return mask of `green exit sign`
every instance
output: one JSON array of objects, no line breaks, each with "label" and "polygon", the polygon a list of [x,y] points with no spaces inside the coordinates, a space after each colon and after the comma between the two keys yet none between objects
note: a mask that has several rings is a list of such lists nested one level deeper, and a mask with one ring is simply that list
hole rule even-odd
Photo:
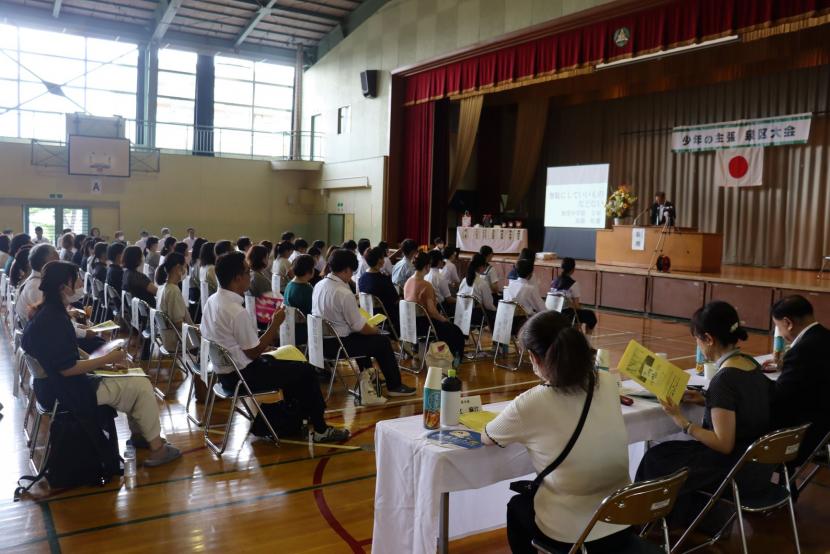
[{"label": "green exit sign", "polygon": [[63,194],[59,193],[52,193],[48,195],[50,199],[63,199]]}]

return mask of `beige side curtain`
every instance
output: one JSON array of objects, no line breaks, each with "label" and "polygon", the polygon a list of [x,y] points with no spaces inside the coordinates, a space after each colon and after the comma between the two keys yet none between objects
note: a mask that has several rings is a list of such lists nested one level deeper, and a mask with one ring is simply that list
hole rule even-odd
[{"label": "beige side curtain", "polygon": [[548,97],[543,98],[533,98],[520,101],[518,105],[512,171],[508,191],[509,192],[507,210],[516,209],[525,197],[538,168],[539,158],[547,125]]},{"label": "beige side curtain", "polygon": [[484,99],[484,95],[471,96],[460,101],[459,125],[456,143],[450,161],[450,177],[448,201],[451,200],[461,182],[469,164],[475,143]]},{"label": "beige side curtain", "polygon": [[[814,269],[820,266],[823,255],[830,254],[830,65],[817,67],[721,83],[716,85],[564,108],[556,113],[556,124],[550,128],[546,164],[550,166],[589,163],[610,163],[609,187],[627,183],[639,197],[636,212],[650,204],[656,191],[664,190],[677,207],[679,226],[724,234],[724,263],[732,264]],[[763,186],[756,188],[726,189],[715,187],[714,180],[715,154],[711,152],[674,154],[671,149],[671,129],[676,126],[702,124],[805,112],[814,113],[808,144],[769,147],[765,149]]]}]

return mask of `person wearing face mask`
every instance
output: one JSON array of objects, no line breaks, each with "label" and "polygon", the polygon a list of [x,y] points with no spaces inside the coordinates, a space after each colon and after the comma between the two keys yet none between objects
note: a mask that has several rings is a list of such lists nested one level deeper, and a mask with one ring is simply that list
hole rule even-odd
[{"label": "person wearing face mask", "polygon": [[99,357],[81,360],[78,351],[78,343],[67,310],[71,300],[83,289],[77,266],[66,262],[54,261],[44,265],[40,286],[44,301],[36,308],[23,334],[22,345],[25,351],[36,359],[46,373],[46,378],[35,380],[35,393],[39,402],[45,406],[52,406],[56,398],[62,407],[78,417],[95,417],[95,407],[105,405],[126,413],[131,434],[128,443],[137,448],[149,449],[150,453],[144,462],[145,466],[157,466],[174,460],[182,454],[161,437],[158,405],[150,381],[143,377],[102,378],[94,375],[93,371],[128,361],[126,353],[121,348]]},{"label": "person wearing face mask", "polygon": [[[741,352],[738,342],[747,340],[749,334],[741,325],[739,317],[734,307],[724,301],[714,301],[695,311],[690,324],[691,331],[706,360],[716,362],[717,372],[710,382],[705,397],[699,391],[686,391],[682,401],[705,406],[703,421],[699,423],[688,419],[676,404],[664,403],[663,408],[679,428],[693,440],[664,442],[648,449],[637,471],[637,481],[668,475],[686,466],[690,471],[670,518],[670,524],[680,527],[688,525],[704,505],[706,498],[695,492],[717,487],[752,442],[770,430],[772,382],[763,374],[760,364],[752,357]],[[754,463],[746,465],[736,478],[741,494],[748,494],[768,487],[773,468],[766,465]],[[707,528],[718,528],[716,513],[703,522]]]},{"label": "person wearing face mask", "polygon": [[[548,311],[532,316],[521,329],[520,342],[529,354],[534,372],[543,382],[516,397],[493,421],[487,423],[481,436],[484,444],[504,447],[515,442],[525,446],[536,471],[542,472],[576,435],[574,445],[558,466],[543,479],[535,495],[515,495],[509,502],[507,508],[507,536],[512,553],[536,554],[532,539],[541,540],[551,550],[568,552],[600,503],[609,494],[629,483],[628,439],[619,399],[619,389],[614,374],[594,369],[594,352],[584,335],[572,327],[569,320],[557,312]],[[629,527],[598,522],[587,538],[586,548],[591,554],[629,552],[627,548],[636,536]],[[578,425],[584,411],[586,415],[581,430]]]},{"label": "person wearing face mask", "polygon": [[[182,323],[193,324],[182,293],[179,286],[186,272],[185,260],[183,255],[177,252],[173,252],[167,256],[165,263],[158,268],[155,277],[157,288],[156,299],[157,309],[167,315],[176,329],[181,329]],[[176,348],[178,340],[175,330],[171,329],[162,329],[161,333],[164,346],[169,352],[173,352]]]}]

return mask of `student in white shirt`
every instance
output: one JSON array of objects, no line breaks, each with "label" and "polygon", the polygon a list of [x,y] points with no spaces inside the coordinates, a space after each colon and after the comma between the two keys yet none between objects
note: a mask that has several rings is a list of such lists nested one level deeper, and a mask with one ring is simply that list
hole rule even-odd
[{"label": "student in white shirt", "polygon": [[380,241],[377,246],[378,248],[382,248],[384,253],[384,260],[380,272],[390,277],[390,279],[393,273],[394,266],[391,260],[387,241]]},{"label": "student in white shirt", "polygon": [[308,242],[302,238],[298,238],[293,242],[294,250],[289,257],[289,262],[293,264],[294,260],[299,256],[307,253],[309,247]]},{"label": "student in white shirt", "polygon": [[[512,553],[536,553],[530,542],[535,538],[547,542],[558,551],[568,551],[579,536],[599,504],[607,495],[629,483],[628,438],[620,406],[618,385],[612,374],[594,371],[594,352],[584,336],[570,325],[570,321],[559,313],[548,311],[531,317],[522,329],[520,342],[529,353],[534,372],[543,383],[518,396],[492,421],[485,426],[482,442],[503,447],[513,443],[525,445],[537,473],[547,467],[571,439],[590,392],[591,398],[587,418],[573,448],[558,468],[545,478],[533,499],[525,495],[516,495],[509,501],[507,511],[507,534]],[[633,531],[628,527],[598,522],[588,536],[587,549],[593,554],[620,553],[632,538]]]},{"label": "student in white shirt", "polygon": [[315,268],[318,274],[322,274],[325,268],[327,261],[323,255],[326,250],[325,245],[325,241],[319,240],[315,240],[312,244],[312,248],[317,248],[319,251],[319,259],[316,260]]},{"label": "student in white shirt", "polygon": [[435,292],[437,303],[444,305],[445,309],[450,304],[454,304],[455,300],[450,291],[449,286],[441,272],[441,266],[443,263],[443,257],[440,251],[433,249],[428,253],[430,262],[430,271],[425,275],[424,279],[431,284]]},{"label": "student in white shirt", "polygon": [[444,266],[441,270],[442,275],[448,284],[453,287],[457,287],[460,283],[461,280],[458,274],[456,264],[458,259],[459,249],[451,246],[446,246],[442,252],[444,262]]},{"label": "student in white shirt", "polygon": [[[233,252],[220,256],[216,262],[216,274],[221,288],[206,302],[200,329],[203,337],[219,344],[225,348],[240,369],[240,373],[253,392],[280,389],[285,397],[296,401],[301,413],[309,418],[314,427],[314,442],[340,442],[351,436],[348,430],[335,428],[327,424],[324,417],[325,404],[314,368],[309,363],[281,360],[265,354],[278,338],[280,324],[285,320],[285,311],[281,308],[274,312],[271,322],[263,335],[258,338],[256,325],[244,307],[243,296],[250,286],[250,270],[242,252]],[[233,367],[219,365],[213,362],[219,380],[225,388],[233,390],[240,378]],[[258,413],[251,432],[259,436],[266,436],[270,433]]]},{"label": "student in white shirt", "polygon": [[[462,281],[458,291],[458,295],[465,295],[472,296],[480,303],[484,310],[488,324],[491,328],[495,321],[496,309],[490,287],[487,281],[480,273],[485,268],[486,264],[484,257],[480,254],[475,254],[472,259],[468,267],[466,276]],[[479,325],[482,315],[477,306],[473,311],[473,325]]]},{"label": "student in white shirt", "polygon": [[[400,372],[389,338],[381,334],[378,328],[369,325],[360,312],[357,301],[348,284],[357,268],[357,259],[354,253],[344,249],[338,249],[329,258],[330,273],[314,287],[312,299],[312,313],[330,322],[350,356],[364,356],[376,359],[386,380],[386,385],[389,396],[412,396],[417,390],[402,383]],[[360,388],[362,401],[366,404],[384,403],[386,399],[376,395],[369,371],[361,371]],[[325,348],[334,356],[337,345],[336,341],[324,341]]]},{"label": "student in white shirt", "polygon": [[412,260],[417,253],[418,249],[417,243],[411,239],[405,239],[401,245],[402,258],[395,264],[392,274],[392,280],[394,284],[402,289],[408,279],[415,273],[415,269]]},{"label": "student in white shirt", "polygon": [[35,237],[32,238],[32,243],[35,245],[43,243],[49,243],[49,239],[43,236],[43,228],[38,225],[35,229]]},{"label": "student in white shirt", "polygon": [[357,283],[362,275],[368,271],[369,267],[365,258],[365,253],[372,247],[369,239],[362,238],[358,240],[357,247],[358,268],[353,278],[354,282]]},{"label": "student in white shirt", "polygon": [[586,334],[591,335],[597,324],[597,315],[591,310],[585,309],[581,307],[580,298],[580,291],[579,284],[574,280],[573,274],[575,270],[575,260],[572,258],[564,258],[561,265],[561,274],[553,281],[551,289],[555,293],[564,296],[567,300],[566,306],[562,313],[571,319],[576,314],[580,323],[585,325],[585,330]]},{"label": "student in white shirt", "polygon": [[493,294],[497,295],[501,292],[500,285],[500,278],[496,269],[490,264],[493,256],[493,249],[489,246],[485,245],[480,248],[480,254],[484,257],[486,265],[483,271],[481,272],[488,282]]},{"label": "student in white shirt", "polygon": [[[188,251],[192,251],[195,242],[197,238],[196,236],[195,229],[189,226],[186,230],[187,236],[181,241],[188,245]],[[198,256],[198,253],[195,254]]]},{"label": "student in white shirt", "polygon": [[291,262],[288,261],[294,249],[293,243],[286,241],[282,241],[274,247],[274,260],[271,271],[273,275],[278,275],[280,280],[280,293],[284,293],[285,287],[290,280],[294,278]]},{"label": "student in white shirt", "polygon": [[546,310],[546,307],[539,294],[537,287],[531,282],[534,266],[532,261],[527,259],[521,259],[517,261],[515,268],[517,272],[518,278],[509,282],[508,286],[504,293],[504,299],[518,303],[529,316]]},{"label": "student in white shirt", "polygon": [[[155,282],[157,286],[156,299],[156,308],[167,316],[174,327],[180,330],[183,323],[193,325],[180,285],[186,273],[185,257],[176,251],[167,256],[164,264],[159,267],[155,275]],[[174,352],[178,344],[178,336],[175,329],[161,329],[161,335],[164,346],[170,352]]]},{"label": "student in white shirt", "polygon": [[[146,256],[147,241],[150,236],[148,231],[142,229],[139,234],[139,239],[135,243],[135,245],[142,249],[145,253],[145,258]],[[158,239],[155,240],[158,242]]]}]

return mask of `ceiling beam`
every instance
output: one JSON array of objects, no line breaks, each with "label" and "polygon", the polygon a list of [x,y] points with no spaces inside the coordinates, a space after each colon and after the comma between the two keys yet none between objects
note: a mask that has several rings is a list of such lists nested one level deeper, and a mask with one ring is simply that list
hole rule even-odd
[{"label": "ceiling beam", "polygon": [[52,14],[53,18],[58,18],[60,13],[62,2],[62,0],[55,0],[53,5]]},{"label": "ceiling beam", "polygon": [[183,0],[160,0],[156,13],[156,24],[151,37],[151,41],[159,42],[167,32],[179,8],[181,7]]},{"label": "ceiling beam", "polygon": [[[278,16],[281,14],[273,12],[282,12],[305,17],[315,18],[326,21],[327,24],[334,25],[340,22],[341,18],[333,15],[283,5],[276,2],[273,6],[271,15]],[[257,7],[262,6],[255,0],[236,0],[241,3],[257,5]]]},{"label": "ceiling beam", "polygon": [[271,8],[276,2],[276,0],[269,0],[267,4],[259,8],[257,12],[242,31],[235,42],[235,46],[239,47],[256,27],[262,19],[271,13]]}]

